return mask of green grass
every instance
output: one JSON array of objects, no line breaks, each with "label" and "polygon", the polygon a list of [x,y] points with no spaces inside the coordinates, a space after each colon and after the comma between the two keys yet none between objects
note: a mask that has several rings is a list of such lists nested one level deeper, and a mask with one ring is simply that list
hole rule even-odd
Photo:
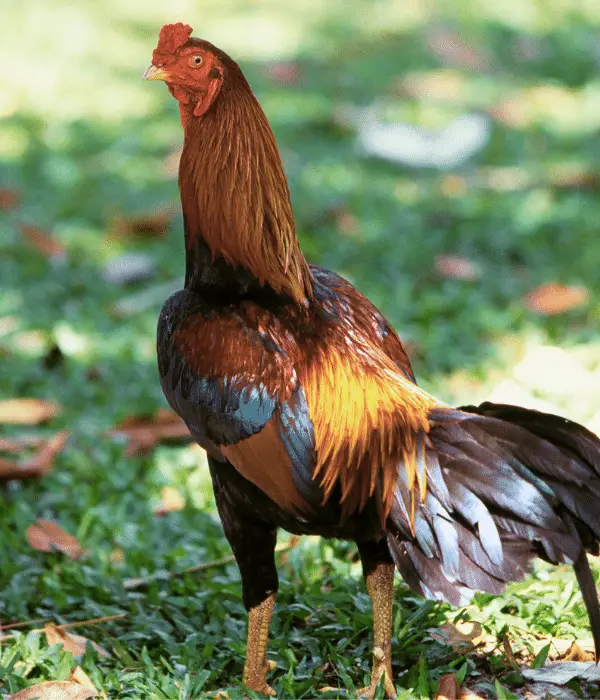
[{"label": "green grass", "polygon": [[[6,84],[0,99],[0,183],[20,190],[20,207],[0,214],[0,362],[0,396],[35,396],[59,402],[65,409],[41,433],[67,428],[72,436],[50,475],[41,481],[3,486],[0,495],[0,620],[5,623],[49,617],[60,623],[122,614],[119,620],[76,629],[112,653],[107,660],[88,649],[80,665],[109,697],[191,699],[223,687],[239,698],[246,625],[237,570],[232,564],[167,579],[166,573],[229,555],[216,515],[204,462],[188,446],[161,446],[145,457],[125,457],[123,445],[104,434],[126,416],[149,413],[164,405],[155,368],[154,332],[163,286],[181,279],[183,267],[181,220],[176,218],[164,239],[114,239],[106,234],[114,216],[149,212],[177,201],[176,180],[165,175],[163,159],[182,142],[176,105],[161,86],[141,82],[161,23],[183,19],[239,58],[275,129],[288,173],[302,246],[311,261],[336,269],[371,297],[410,344],[420,382],[446,401],[480,400],[507,373],[524,345],[552,343],[585,352],[590,370],[598,366],[599,295],[572,312],[547,319],[526,310],[521,297],[544,281],[583,284],[596,293],[600,255],[598,188],[558,187],[547,182],[553,168],[575,165],[598,175],[600,114],[597,45],[599,13],[593,4],[539,2],[438,4],[435,17],[424,3],[310,2],[304,12],[285,11],[274,1],[193,5],[176,18],[142,2],[48,3],[31,12],[12,6],[0,42]],[[348,697],[368,679],[371,613],[353,546],[307,538],[280,563],[281,585],[269,654],[279,665],[272,682],[281,697],[314,697],[324,685],[340,689],[322,697]],[[486,657],[460,656],[429,637],[425,630],[459,614],[484,622],[494,635],[508,628],[517,649],[535,635],[586,638],[590,633],[571,572],[544,568],[497,600],[483,595],[462,612],[420,600],[399,583],[394,610],[394,667],[402,698],[432,697],[440,674],[452,670],[515,689],[502,649]],[[339,106],[383,100],[394,117],[434,126],[468,110],[489,108],[511,97],[529,117],[518,126],[495,121],[489,146],[448,180],[444,172],[404,169],[363,157],[355,148],[353,131],[339,123]],[[451,103],[399,94],[397,84],[402,75],[448,70],[427,46],[427,33],[435,23],[448,24],[489,58],[486,71],[451,68],[459,88]],[[0,646],[0,688],[7,695],[38,681],[67,678],[75,659],[23,628]],[[79,560],[33,551],[24,534],[35,518],[53,518],[80,540],[87,554]],[[104,282],[102,266],[117,254],[133,251],[149,253],[157,265],[154,279],[124,288]],[[50,261],[23,242],[20,222],[49,227],[68,252],[64,260]],[[435,255],[464,255],[480,265],[484,275],[475,282],[444,279],[434,271]],[[547,394],[571,416],[584,421],[600,410],[598,398]],[[297,84],[283,85],[267,77],[265,60],[295,58],[302,69]],[[489,168],[516,168],[531,181],[526,187],[503,191],[488,187]],[[152,515],[164,485],[177,486],[187,497],[186,509],[158,519]],[[124,297],[158,288],[139,312],[123,316],[115,309]],[[127,590],[122,581],[161,572],[166,575],[143,589]],[[342,232],[333,213],[340,207],[356,220],[356,231]],[[62,360],[50,369],[43,359],[55,344],[62,350]],[[517,58],[520,45],[530,46],[530,60]],[[542,84],[555,90],[539,97]]]}]

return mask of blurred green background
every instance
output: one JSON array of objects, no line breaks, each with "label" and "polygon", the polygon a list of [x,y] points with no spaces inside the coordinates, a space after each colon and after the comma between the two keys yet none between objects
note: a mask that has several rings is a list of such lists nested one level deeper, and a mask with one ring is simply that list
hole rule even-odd
[{"label": "blurred green background", "polygon": [[[347,277],[382,309],[407,343],[420,382],[446,402],[473,402],[489,398],[551,408],[600,429],[600,295],[597,290],[600,262],[600,4],[595,0],[348,0],[307,0],[300,5],[269,0],[47,1],[4,4],[0,36],[0,397],[39,397],[61,403],[63,412],[40,431],[70,430],[71,440],[46,479],[0,491],[2,555],[0,620],[10,621],[49,616],[69,621],[127,610],[129,622],[104,629],[121,649],[111,662],[86,661],[98,685],[132,698],[163,682],[165,697],[185,697],[172,664],[206,670],[210,690],[240,676],[244,624],[234,566],[202,583],[186,578],[152,588],[149,596],[122,591],[121,578],[190,565],[226,554],[199,454],[188,447],[161,446],[145,457],[130,457],[104,433],[127,416],[149,414],[164,405],[155,367],[155,323],[162,301],[183,282],[183,246],[176,177],[177,155],[182,142],[177,106],[164,86],[142,81],[162,23],[183,21],[238,60],[273,125],[289,179],[299,235],[306,257]],[[480,114],[488,130],[481,149],[453,168],[402,165],[364,153],[358,136],[375,114],[381,124],[410,123],[438,136],[434,156],[455,119]],[[314,576],[291,569],[283,575],[290,602],[300,589],[318,596],[324,578],[362,600],[359,571],[348,548],[308,542],[297,560],[314,562]],[[57,520],[80,539],[88,553],[84,565],[30,550],[23,533],[39,516]],[[3,652],[19,656],[8,675],[9,690],[65,672],[65,657],[33,648],[25,635]],[[336,672],[309,661],[303,682],[298,659],[281,651],[301,642],[289,626],[281,628],[276,657],[289,676],[284,692],[307,692],[337,678]],[[367,643],[367,627],[354,628],[353,604],[340,598],[335,604],[359,637],[322,634],[334,655]],[[162,486],[176,485],[190,506],[161,520],[151,516]],[[151,681],[143,652],[166,660],[164,675]],[[545,629],[579,624],[567,605]],[[119,273],[138,265],[138,279],[128,281]],[[404,662],[414,663],[420,653],[408,645]],[[347,555],[345,564],[335,564],[331,551]],[[145,669],[133,683],[129,667]],[[231,662],[227,644],[239,654]]]}]

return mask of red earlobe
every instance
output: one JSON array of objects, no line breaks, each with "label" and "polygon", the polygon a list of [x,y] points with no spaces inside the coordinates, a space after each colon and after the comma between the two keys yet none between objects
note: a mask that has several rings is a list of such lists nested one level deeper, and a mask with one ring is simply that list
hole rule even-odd
[{"label": "red earlobe", "polygon": [[220,77],[211,81],[204,95],[199,99],[193,112],[194,116],[199,117],[203,116],[208,110],[219,92],[222,82],[222,78]]}]

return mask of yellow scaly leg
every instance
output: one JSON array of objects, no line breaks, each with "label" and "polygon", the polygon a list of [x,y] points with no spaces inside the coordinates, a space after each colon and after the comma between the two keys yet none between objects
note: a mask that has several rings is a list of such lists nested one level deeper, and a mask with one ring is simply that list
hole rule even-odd
[{"label": "yellow scaly leg", "polygon": [[277,693],[268,685],[266,680],[267,672],[275,667],[276,663],[267,661],[266,652],[268,643],[269,627],[273,612],[275,600],[275,594],[271,594],[260,604],[250,609],[249,614],[246,661],[243,676],[243,683],[250,689],[256,692],[261,692],[271,696]]},{"label": "yellow scaly leg", "polygon": [[391,658],[392,615],[392,606],[394,590],[394,564],[379,563],[371,573],[366,576],[367,590],[372,600],[374,636],[373,655],[373,664],[370,685],[358,691],[359,697],[371,700],[382,677],[384,677],[384,687],[387,698],[397,698],[392,679]]}]

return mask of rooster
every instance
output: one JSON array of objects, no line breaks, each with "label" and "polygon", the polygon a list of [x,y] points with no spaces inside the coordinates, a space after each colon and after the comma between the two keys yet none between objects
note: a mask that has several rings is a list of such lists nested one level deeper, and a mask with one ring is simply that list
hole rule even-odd
[{"label": "rooster", "polygon": [[184,218],[186,261],[184,288],[166,300],[158,324],[157,341],[160,381],[168,402],[186,423],[194,439],[206,450],[220,519],[240,570],[243,599],[249,618],[243,682],[252,691],[275,694],[268,682],[267,642],[278,582],[274,558],[277,530],[356,541],[373,607],[374,644],[371,682],[358,693],[371,699],[381,681],[388,697],[395,697],[391,663],[393,579],[396,568],[410,587],[426,597],[463,606],[475,591],[501,594],[507,582],[523,579],[534,556],[556,564],[573,564],[588,612],[597,652],[600,648],[600,609],[586,551],[597,555],[600,536],[600,440],[582,426],[563,418],[514,406],[488,403],[455,409],[444,405],[417,386],[401,341],[380,312],[348,282],[330,270],[307,264],[297,241],[287,182],[273,132],[237,63],[211,43],[191,37],[192,28],[180,23],[163,26],[146,79],[164,81],[178,104],[185,137],[178,178]]}]

